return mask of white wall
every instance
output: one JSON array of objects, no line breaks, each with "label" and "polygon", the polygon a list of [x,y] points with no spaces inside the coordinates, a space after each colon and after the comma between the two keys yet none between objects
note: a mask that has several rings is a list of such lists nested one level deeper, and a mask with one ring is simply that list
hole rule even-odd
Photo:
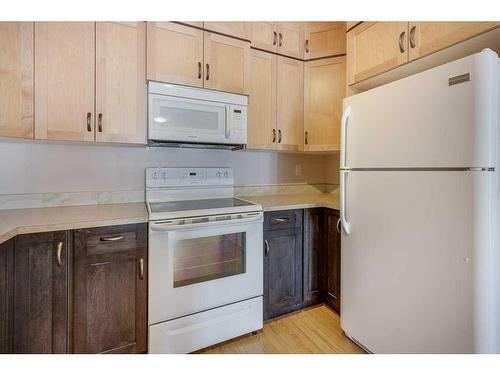
[{"label": "white wall", "polygon": [[[149,166],[228,166],[234,169],[236,185],[291,183],[305,182],[310,183],[335,183],[338,179],[338,164],[335,171],[326,173],[326,168],[335,168],[335,156],[330,156],[241,151],[234,152],[215,150],[196,150],[94,145],[47,143],[24,141],[13,141],[2,139],[0,143],[0,194],[91,191],[144,190],[144,169]],[[296,165],[300,165],[301,175],[295,175]]]}]

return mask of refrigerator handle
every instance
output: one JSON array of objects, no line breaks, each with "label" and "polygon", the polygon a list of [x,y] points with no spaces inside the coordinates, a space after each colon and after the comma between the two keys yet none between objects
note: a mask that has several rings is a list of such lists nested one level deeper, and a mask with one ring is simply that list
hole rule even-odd
[{"label": "refrigerator handle", "polygon": [[347,106],[343,113],[341,121],[341,132],[342,152],[340,158],[340,168],[344,168],[346,167],[347,145],[347,128],[349,119],[351,112],[351,107]]},{"label": "refrigerator handle", "polygon": [[340,201],[340,213],[341,223],[342,229],[345,235],[349,235],[350,233],[350,226],[347,220],[346,215],[346,185],[348,173],[348,171],[341,171],[342,175],[340,181],[341,198]]}]

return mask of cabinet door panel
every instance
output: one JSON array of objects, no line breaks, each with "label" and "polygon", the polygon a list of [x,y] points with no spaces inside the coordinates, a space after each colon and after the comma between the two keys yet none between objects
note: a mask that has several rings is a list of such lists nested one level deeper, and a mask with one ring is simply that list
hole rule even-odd
[{"label": "cabinet door panel", "polygon": [[304,62],[280,56],[278,57],[277,80],[277,118],[278,142],[277,149],[284,150],[296,151],[301,148],[303,141],[303,97],[304,93],[303,88],[303,63]]},{"label": "cabinet door panel", "polygon": [[299,309],[302,303],[302,228],[294,228],[280,230],[268,231],[264,232],[265,247],[268,246],[269,250],[265,256],[264,261],[264,319],[269,319]]},{"label": "cabinet door panel", "polygon": [[320,292],[323,286],[324,262],[324,256],[323,252],[325,243],[323,235],[324,229],[324,217],[322,208],[304,209],[304,234],[303,265],[304,269],[303,276],[303,301],[304,305],[311,305],[319,303],[321,299]]},{"label": "cabinet door panel", "polygon": [[303,23],[299,22],[278,22],[278,53],[283,55],[300,59],[304,59],[304,27]]},{"label": "cabinet door panel", "polygon": [[408,22],[364,22],[347,33],[347,79],[349,85],[363,80],[392,69],[401,65],[408,61]]},{"label": "cabinet door panel", "polygon": [[147,79],[152,80],[201,87],[203,86],[203,31],[198,29],[169,22],[147,22]]},{"label": "cabinet door panel", "polygon": [[312,59],[344,54],[345,54],[346,44],[346,35],[345,22],[309,22],[305,31],[305,51],[304,53],[305,59]]},{"label": "cabinet door panel", "polygon": [[[35,123],[35,138],[40,139],[86,141],[94,141],[94,122],[95,46],[95,22],[35,22],[35,29]],[[88,116],[89,112],[91,117],[88,124]]]},{"label": "cabinet door panel", "polygon": [[249,94],[248,127],[248,141],[247,148],[252,149],[276,149],[276,87],[277,57],[276,55],[252,49],[250,55],[250,75]]},{"label": "cabinet door panel", "polygon": [[422,57],[468,39],[499,26],[500,22],[410,22],[409,26],[409,30],[411,41],[409,55],[409,60],[413,60]]},{"label": "cabinet door panel", "polygon": [[204,22],[204,29],[208,30],[239,38],[248,39],[248,22],[235,21],[237,22]]},{"label": "cabinet door panel", "polygon": [[249,29],[249,35],[251,42],[252,47],[253,47],[276,53],[278,48],[278,41],[277,22],[250,22],[248,27]]},{"label": "cabinet door panel", "polygon": [[72,352],[77,353],[132,353],[145,352],[147,347],[147,232],[145,224],[75,230],[74,235],[75,247],[73,325],[73,343]]},{"label": "cabinet door panel", "polygon": [[204,87],[219,90],[237,93],[246,93],[249,70],[249,62],[250,44],[247,42],[208,32],[204,32],[204,48],[205,76]]},{"label": "cabinet door panel", "polygon": [[33,60],[34,38],[34,22],[0,22],[0,118],[0,136],[27,138],[33,138],[34,132],[33,102],[34,70]]},{"label": "cabinet door panel", "polygon": [[97,22],[96,27],[96,106],[97,124],[96,141],[101,142],[146,143],[146,29],[145,22]]},{"label": "cabinet door panel", "polygon": [[337,223],[339,219],[339,215],[338,211],[328,210],[326,216],[327,235],[326,254],[326,285],[324,299],[325,297],[325,302],[338,312],[340,312],[340,295],[341,287],[340,283],[341,279],[341,254],[340,235],[337,230]]},{"label": "cabinet door panel", "polygon": [[0,244],[0,354],[12,353],[12,331],[13,309],[13,239]]},{"label": "cabinet door panel", "polygon": [[[13,353],[47,354],[67,352],[68,316],[68,285],[69,245],[66,231],[61,231],[17,236],[15,240],[14,263],[14,297],[13,330]],[[60,262],[58,265],[58,246],[61,246]]]},{"label": "cabinet door panel", "polygon": [[304,66],[304,129],[305,133],[304,146],[304,150],[313,151],[335,151],[340,150],[340,124],[342,113],[342,101],[345,95],[345,56],[333,58],[324,59],[306,62]]}]

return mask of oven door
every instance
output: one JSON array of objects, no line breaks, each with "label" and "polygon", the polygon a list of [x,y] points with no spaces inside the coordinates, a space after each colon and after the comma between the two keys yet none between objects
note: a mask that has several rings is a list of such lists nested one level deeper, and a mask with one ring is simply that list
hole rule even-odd
[{"label": "oven door", "polygon": [[178,97],[153,94],[149,94],[149,139],[159,141],[183,142],[206,143],[216,143],[220,144],[229,143],[230,139],[230,133],[227,122],[227,105],[222,103],[200,100]]},{"label": "oven door", "polygon": [[151,222],[149,228],[149,325],[262,295],[263,291],[263,256],[262,249],[263,227],[263,214],[260,212]]}]

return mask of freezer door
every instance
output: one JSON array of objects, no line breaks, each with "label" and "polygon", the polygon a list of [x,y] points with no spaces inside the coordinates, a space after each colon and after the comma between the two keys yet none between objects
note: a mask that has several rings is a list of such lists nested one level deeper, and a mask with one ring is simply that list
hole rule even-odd
[{"label": "freezer door", "polygon": [[498,119],[498,60],[498,56],[491,49],[485,51],[344,99],[344,115],[342,121],[342,142],[341,167],[354,168],[399,168],[470,167],[494,167],[494,149]]},{"label": "freezer door", "polygon": [[350,223],[350,235],[342,234],[342,250],[341,323],[345,333],[374,353],[466,353],[495,351],[495,332],[499,314],[495,312],[498,296],[498,286],[492,285],[500,268],[489,252],[497,251],[494,245],[492,188],[495,172],[379,171],[348,171],[345,183],[345,219]]}]

